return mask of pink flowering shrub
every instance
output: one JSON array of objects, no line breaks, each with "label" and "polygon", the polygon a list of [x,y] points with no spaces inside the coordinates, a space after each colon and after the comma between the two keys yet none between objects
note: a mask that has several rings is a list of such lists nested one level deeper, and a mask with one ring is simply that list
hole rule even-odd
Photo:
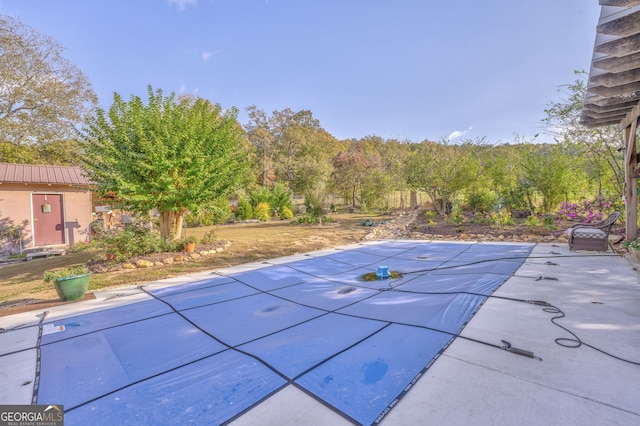
[{"label": "pink flowering shrub", "polygon": [[557,214],[557,221],[564,220],[586,223],[593,223],[600,222],[614,210],[613,201],[602,196],[598,196],[595,200],[589,200],[578,203],[571,203],[563,202]]}]

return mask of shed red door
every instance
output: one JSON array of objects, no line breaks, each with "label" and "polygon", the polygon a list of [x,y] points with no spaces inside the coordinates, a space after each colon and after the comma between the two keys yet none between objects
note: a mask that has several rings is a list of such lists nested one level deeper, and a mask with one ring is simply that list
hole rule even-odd
[{"label": "shed red door", "polygon": [[63,199],[62,194],[32,194],[34,242],[36,246],[62,244],[64,244],[64,230]]}]

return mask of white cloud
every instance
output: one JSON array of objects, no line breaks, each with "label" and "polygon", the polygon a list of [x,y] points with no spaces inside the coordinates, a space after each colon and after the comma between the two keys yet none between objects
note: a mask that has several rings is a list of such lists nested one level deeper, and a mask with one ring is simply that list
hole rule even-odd
[{"label": "white cloud", "polygon": [[472,130],[473,126],[470,126],[467,130],[463,131],[459,131],[457,130],[453,132],[448,136],[447,140],[450,141],[452,140],[463,136],[471,130]]},{"label": "white cloud", "polygon": [[178,93],[179,95],[190,94],[197,96],[199,92],[199,88],[195,88],[191,89],[188,88],[185,83],[182,83],[179,88]]},{"label": "white cloud", "polygon": [[203,60],[203,61],[207,61],[212,57],[212,53],[208,51],[203,51],[201,55]]},{"label": "white cloud", "polygon": [[188,6],[197,4],[197,0],[168,0],[169,4],[173,4],[176,5],[176,6],[179,11],[183,11]]}]

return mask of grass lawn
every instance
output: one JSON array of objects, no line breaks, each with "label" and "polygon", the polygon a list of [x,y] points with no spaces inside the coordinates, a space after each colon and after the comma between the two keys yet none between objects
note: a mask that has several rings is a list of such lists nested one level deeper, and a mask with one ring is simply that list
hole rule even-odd
[{"label": "grass lawn", "polygon": [[[142,284],[148,282],[199,271],[209,270],[280,257],[359,242],[371,229],[360,224],[367,218],[378,222],[391,217],[368,214],[343,214],[331,215],[339,223],[322,226],[312,225],[291,226],[288,221],[273,221],[264,223],[227,225],[187,229],[188,233],[201,237],[209,230],[214,229],[217,239],[232,242],[231,246],[224,251],[209,257],[166,265],[142,269],[125,270],[96,274],[91,277],[89,292],[110,287],[117,287]],[[86,251],[41,259],[37,259],[0,266],[0,316],[10,313],[8,307],[26,303],[59,300],[52,286],[43,282],[43,275],[46,270],[58,268],[86,262],[104,257],[104,253],[100,251]]]}]

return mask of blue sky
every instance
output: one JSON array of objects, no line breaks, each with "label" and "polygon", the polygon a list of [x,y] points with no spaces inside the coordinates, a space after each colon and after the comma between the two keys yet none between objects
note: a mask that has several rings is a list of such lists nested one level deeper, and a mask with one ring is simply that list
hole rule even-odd
[{"label": "blue sky", "polygon": [[253,104],[268,113],[286,108],[310,110],[328,132],[340,139],[363,137],[369,135],[412,141],[485,138],[490,143],[512,142],[516,139],[540,142],[551,141],[541,123],[549,102],[564,98],[559,88],[576,80],[573,70],[589,70],[600,6],[596,0],[474,0],[452,1],[401,0],[0,0],[0,13],[14,17],[63,44],[67,58],[80,67],[92,83],[103,107],[110,107],[115,91],[127,99],[133,94],[145,97],[147,85],[169,92],[195,94],[227,107],[237,106],[241,123],[247,123],[245,108]]}]

